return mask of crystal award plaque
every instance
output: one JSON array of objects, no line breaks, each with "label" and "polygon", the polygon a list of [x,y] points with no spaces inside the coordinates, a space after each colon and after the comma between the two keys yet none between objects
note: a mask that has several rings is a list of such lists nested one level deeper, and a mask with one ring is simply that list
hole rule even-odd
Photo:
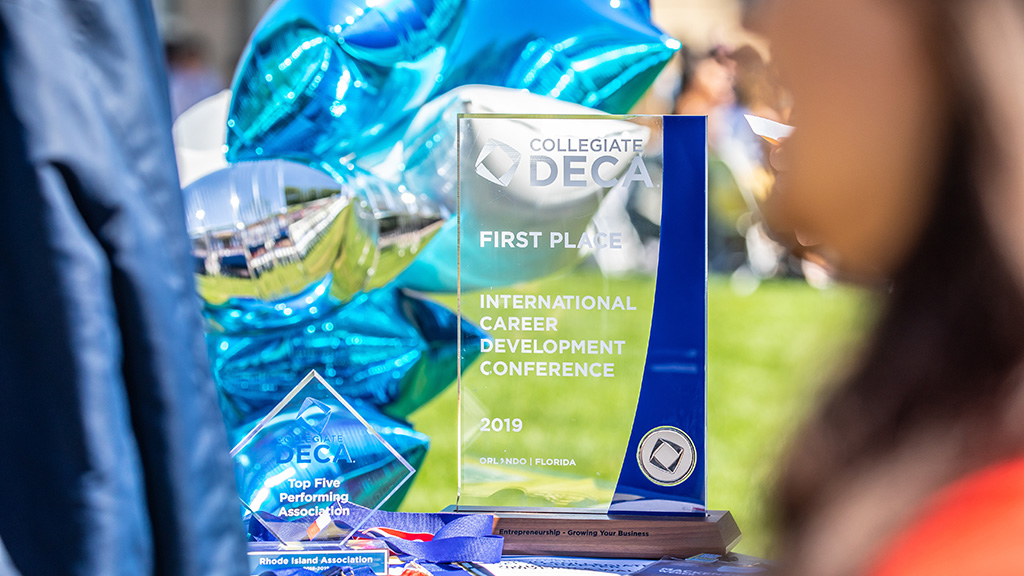
[{"label": "crystal award plaque", "polygon": [[254,569],[297,567],[313,568],[312,558],[329,558],[334,563],[386,567],[387,550],[352,550],[346,544],[353,533],[369,526],[362,525],[371,517],[367,512],[379,509],[413,477],[415,469],[401,454],[403,439],[373,407],[348,402],[317,371],[311,371],[275,406],[240,438],[231,453],[235,463],[237,483],[244,513],[252,526],[271,537],[250,543],[250,558]]},{"label": "crystal award plaque", "polygon": [[[723,536],[718,544],[694,548],[700,551],[726,550],[738,536],[722,526],[723,513],[708,515],[705,507],[706,287],[706,118],[674,116],[529,116],[494,114],[461,114],[458,121],[459,314],[485,331],[477,358],[463,368],[459,383],[460,438],[458,511],[486,510],[498,513],[498,533],[507,537],[506,552],[607,554],[618,545],[635,555],[649,545],[649,558],[686,550],[661,548],[655,541],[680,538],[669,526],[711,526]],[[697,523],[644,521],[629,524],[625,516],[696,517]],[[538,525],[539,513],[554,513],[554,524]],[[520,525],[512,520],[528,512]]]}]

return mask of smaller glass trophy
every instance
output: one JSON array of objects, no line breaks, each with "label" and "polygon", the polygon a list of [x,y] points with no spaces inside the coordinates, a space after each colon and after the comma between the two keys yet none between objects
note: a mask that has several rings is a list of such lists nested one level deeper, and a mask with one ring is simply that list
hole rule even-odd
[{"label": "smaller glass trophy", "polygon": [[269,569],[301,568],[320,570],[339,565],[370,566],[377,573],[386,573],[388,554],[386,547],[375,548],[371,539],[349,540],[362,531],[374,528],[366,524],[376,512],[414,476],[416,470],[388,440],[394,432],[372,406],[350,404],[315,369],[302,379],[272,410],[249,429],[230,452],[235,462],[237,486],[250,533],[249,553],[253,575]]}]

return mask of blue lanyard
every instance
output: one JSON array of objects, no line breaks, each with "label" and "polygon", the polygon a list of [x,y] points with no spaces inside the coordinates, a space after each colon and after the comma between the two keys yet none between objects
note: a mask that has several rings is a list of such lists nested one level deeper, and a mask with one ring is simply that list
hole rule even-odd
[{"label": "blue lanyard", "polygon": [[[492,535],[493,517],[489,515],[440,513],[415,513],[376,511],[349,504],[347,515],[333,515],[332,520],[341,529],[350,529],[354,526],[361,526],[362,530],[355,533],[353,537],[371,539],[385,542],[394,553],[430,564],[457,562],[496,563],[500,561],[503,543],[503,537]],[[266,526],[270,526],[274,532],[291,541],[301,541],[309,525],[309,519],[289,521],[261,511],[259,522],[254,518],[250,520],[249,527],[250,539],[257,541],[276,541]],[[397,532],[432,535],[432,540],[418,541],[385,534],[375,528],[384,528],[390,533]],[[285,571],[277,571],[276,576],[286,576]]]}]

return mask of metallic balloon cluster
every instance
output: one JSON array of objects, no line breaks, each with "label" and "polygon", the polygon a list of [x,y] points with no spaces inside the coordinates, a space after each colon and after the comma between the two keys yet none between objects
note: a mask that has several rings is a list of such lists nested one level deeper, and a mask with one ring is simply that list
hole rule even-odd
[{"label": "metallic balloon cluster", "polygon": [[613,113],[624,113],[635,103],[681,44],[651,25],[647,0],[521,0],[513,3],[483,0],[277,0],[258,26],[236,72],[227,136],[229,160],[281,157],[333,167],[342,166],[351,159],[387,147],[399,140],[410,115],[429,100],[462,85],[481,84],[518,89]]},{"label": "metallic balloon cluster", "polygon": [[[462,350],[456,338],[460,321],[453,312],[408,290],[453,292],[457,273],[455,228],[456,116],[461,112],[566,114],[628,111],[680,45],[651,24],[647,0],[519,0],[277,0],[257,27],[240,61],[231,94],[214,97],[183,117],[175,129],[197,282],[207,321],[209,353],[226,421],[235,433],[253,426],[312,368],[323,373],[345,397],[366,403],[367,418],[409,439],[421,436],[391,418],[402,419],[453,382],[459,354],[472,358],[482,332],[464,321]],[[599,188],[533,202],[526,187],[512,180],[502,193],[516,202],[515,210],[496,213],[481,208],[494,189],[463,188],[464,220],[480,227],[498,218],[504,226],[540,226],[553,217],[588,223],[608,189]],[[513,284],[566,270],[579,260],[562,252],[492,277],[463,279],[473,285]],[[410,462],[422,460],[426,441],[402,447]],[[601,128],[614,135],[630,129],[611,121]]]}]

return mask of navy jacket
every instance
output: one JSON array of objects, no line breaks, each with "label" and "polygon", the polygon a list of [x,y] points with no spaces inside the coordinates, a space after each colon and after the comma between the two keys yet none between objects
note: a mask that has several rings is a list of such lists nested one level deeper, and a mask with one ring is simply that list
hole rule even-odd
[{"label": "navy jacket", "polygon": [[161,52],[149,0],[0,0],[0,403],[0,574],[222,576],[246,575],[243,538],[226,437],[206,363],[170,133],[170,114]]}]

